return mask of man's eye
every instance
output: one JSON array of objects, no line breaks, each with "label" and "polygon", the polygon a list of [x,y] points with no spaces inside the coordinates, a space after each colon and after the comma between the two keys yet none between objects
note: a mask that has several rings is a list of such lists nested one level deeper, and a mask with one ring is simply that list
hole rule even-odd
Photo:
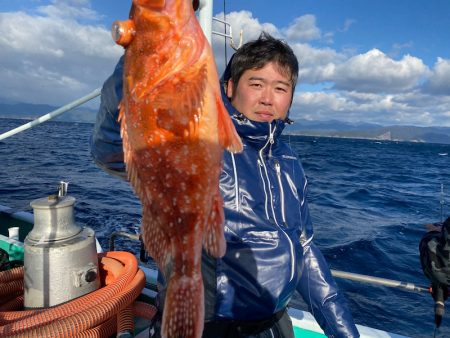
[{"label": "man's eye", "polygon": [[250,86],[258,88],[260,88],[262,85],[258,83],[253,83],[251,84],[250,85]]},{"label": "man's eye", "polygon": [[283,87],[277,87],[276,90],[280,92],[287,92],[287,89]]}]

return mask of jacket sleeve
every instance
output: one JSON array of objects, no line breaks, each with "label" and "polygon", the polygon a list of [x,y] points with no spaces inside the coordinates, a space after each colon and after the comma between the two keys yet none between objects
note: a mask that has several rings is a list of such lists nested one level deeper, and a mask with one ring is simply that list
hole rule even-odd
[{"label": "jacket sleeve", "polygon": [[346,301],[344,296],[338,288],[333,278],[323,255],[314,243],[310,242],[304,249],[304,261],[302,275],[297,290],[302,296],[307,303],[311,312],[327,336],[339,338],[350,337],[359,337],[358,331],[354,323],[353,318],[347,306]]},{"label": "jacket sleeve", "polygon": [[123,70],[123,55],[114,69],[113,74],[107,79],[103,85],[101,93],[101,100],[99,109],[90,142],[90,149],[92,157],[98,166],[109,173],[122,178],[126,179],[125,166],[123,156],[122,139],[120,135],[120,125],[118,121],[119,110],[118,106],[122,98]]},{"label": "jacket sleeve", "polygon": [[310,311],[327,336],[336,338],[359,337],[359,334],[347,305],[345,297],[338,288],[332,276],[327,263],[322,253],[312,240],[313,236],[313,232],[306,195],[306,180],[303,189],[304,194],[301,209],[303,227],[303,231],[300,240],[303,247],[303,264],[301,276],[297,286],[297,290],[308,305]]}]

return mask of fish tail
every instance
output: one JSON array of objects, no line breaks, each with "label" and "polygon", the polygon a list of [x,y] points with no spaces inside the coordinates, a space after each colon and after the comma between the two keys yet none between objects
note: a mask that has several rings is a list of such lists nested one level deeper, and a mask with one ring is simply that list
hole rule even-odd
[{"label": "fish tail", "polygon": [[240,153],[243,149],[243,145],[241,140],[229,116],[229,115],[220,98],[216,96],[216,103],[218,114],[218,125],[219,141],[222,146],[229,151],[233,153]]},{"label": "fish tail", "polygon": [[201,338],[204,324],[204,297],[203,284],[201,274],[196,274],[196,277],[180,276],[173,276],[169,279],[163,313],[162,328],[162,337],[167,338]]},{"label": "fish tail", "polygon": [[216,258],[223,257],[225,253],[226,249],[226,244],[224,236],[223,223],[224,222],[223,203],[219,189],[214,198],[213,207],[207,223],[205,225],[205,230],[203,233],[203,246],[207,253]]}]

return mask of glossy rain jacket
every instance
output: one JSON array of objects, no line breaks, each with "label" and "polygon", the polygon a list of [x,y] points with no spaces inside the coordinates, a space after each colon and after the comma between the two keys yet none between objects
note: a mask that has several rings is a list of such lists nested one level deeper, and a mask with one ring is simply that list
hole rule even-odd
[{"label": "glossy rain jacket", "polygon": [[[239,154],[224,153],[220,187],[224,203],[227,250],[222,259],[204,258],[202,269],[205,287],[205,316],[207,320],[231,319],[236,320],[253,320],[264,319],[285,308],[296,290],[300,293],[319,324],[329,337],[360,337],[343,296],[338,289],[322,254],[313,242],[313,230],[306,198],[307,180],[296,154],[280,137],[285,125],[284,121],[276,120],[271,123],[250,121],[234,109],[223,90],[223,100],[227,108],[244,145],[244,151]],[[124,166],[117,107],[122,95],[122,57],[113,74],[105,83],[102,90],[101,103],[91,142],[91,153],[97,164],[106,170],[123,176]],[[229,68],[222,79],[229,79]]]}]

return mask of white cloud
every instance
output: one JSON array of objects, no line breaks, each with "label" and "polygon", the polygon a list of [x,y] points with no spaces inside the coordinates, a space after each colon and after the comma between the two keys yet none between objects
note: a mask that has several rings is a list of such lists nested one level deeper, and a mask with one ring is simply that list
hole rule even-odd
[{"label": "white cloud", "polygon": [[394,43],[391,50],[388,54],[391,58],[398,57],[400,54],[401,56],[402,51],[405,50],[411,49],[414,45],[412,41],[408,41],[410,42],[402,43]]},{"label": "white cloud", "polygon": [[88,93],[101,85],[111,72],[119,57],[123,52],[121,47],[115,45],[111,38],[109,30],[99,25],[81,23],[77,20],[92,18],[95,13],[88,7],[89,1],[79,1],[54,1],[52,5],[38,8],[40,15],[34,15],[23,12],[8,12],[0,13],[0,30],[9,33],[0,35],[0,85],[3,89],[1,95],[11,100],[33,103],[44,103],[56,105],[64,104]]},{"label": "white cloud", "polygon": [[289,41],[294,42],[302,42],[314,40],[321,38],[321,31],[316,25],[316,16],[309,14],[296,18],[287,28],[283,29],[283,32]]},{"label": "white cloud", "polygon": [[[280,35],[277,28],[273,24],[269,23],[261,23],[258,18],[254,18],[252,13],[248,11],[241,11],[237,12],[231,12],[226,15],[226,20],[231,26],[233,34],[234,40],[239,41],[239,33],[242,29],[243,33],[243,41],[246,42],[254,39],[258,37],[261,33],[262,30],[272,35],[276,36]],[[213,25],[214,30],[223,32],[223,24],[215,22]],[[216,17],[223,20],[223,13],[218,13]]]},{"label": "white cloud", "polygon": [[339,31],[341,32],[345,32],[349,31],[351,26],[356,23],[356,20],[352,19],[346,19],[343,26]]},{"label": "white cloud", "polygon": [[373,49],[365,53],[357,55],[352,57],[345,62],[337,66],[335,73],[332,79],[335,83],[336,89],[352,90],[364,92],[385,92],[389,93],[406,91],[415,88],[429,73],[428,67],[418,58],[406,54],[401,60],[397,61],[390,58],[380,50]]},{"label": "white cloud", "polygon": [[336,72],[336,65],[344,62],[346,58],[345,55],[341,54],[330,48],[315,48],[308,44],[295,43],[291,45],[299,61],[300,68],[299,73],[299,81],[302,83],[318,83],[331,80]]},{"label": "white cloud", "polygon": [[37,12],[45,15],[45,16],[50,18],[81,19],[97,20],[100,15],[90,8],[90,0],[52,0],[50,5],[45,6],[41,6],[37,8]]},{"label": "white cloud", "polygon": [[437,61],[433,68],[432,74],[429,79],[428,83],[426,83],[424,87],[427,92],[439,95],[450,95],[450,59],[445,59],[438,57]]},{"label": "white cloud", "polygon": [[442,96],[438,98],[433,96],[414,91],[406,93],[390,94],[374,93],[364,93],[345,91],[339,91],[335,92],[300,92],[296,93],[291,111],[291,119],[329,120],[334,119],[350,122],[365,122],[376,123],[384,125],[399,124],[418,125],[422,126],[441,125],[450,125],[450,96]]}]

